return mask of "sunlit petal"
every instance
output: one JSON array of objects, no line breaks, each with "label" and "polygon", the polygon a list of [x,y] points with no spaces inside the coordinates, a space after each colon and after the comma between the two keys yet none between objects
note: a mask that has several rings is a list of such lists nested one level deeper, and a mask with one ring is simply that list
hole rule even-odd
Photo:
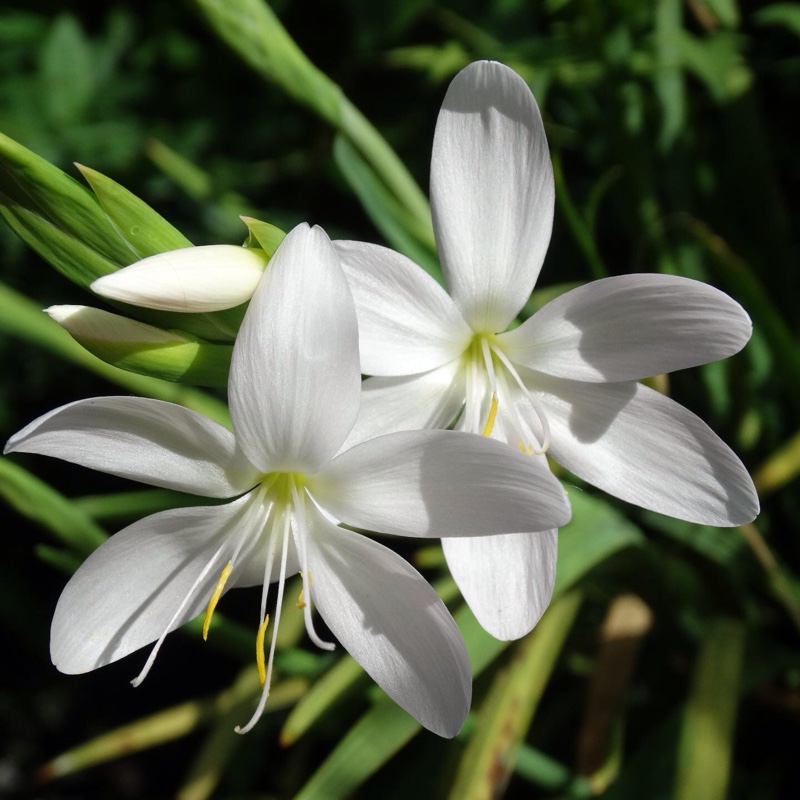
[{"label": "sunlit petal", "polygon": [[468,323],[477,331],[503,331],[527,300],[539,274],[551,235],[554,201],[554,182],[546,137],[536,101],[524,81],[510,69],[496,62],[483,61],[470,64],[453,79],[441,108],[435,132],[431,169],[431,200],[435,235],[443,268],[452,295]]},{"label": "sunlit petal", "polygon": [[750,319],[738,303],[722,292],[704,283],[672,275],[636,274],[598,280],[568,292],[550,302],[518,328],[497,337],[506,354],[514,361],[549,375],[585,381],[619,381],[636,379],[703,364],[733,355],[745,345],[753,331]]},{"label": "sunlit petal", "polygon": [[[245,497],[223,506],[188,508],[166,511],[146,517],[112,536],[84,562],[67,584],[58,602],[51,628],[51,655],[53,662],[63,673],[82,673],[113,662],[159,638],[168,627],[174,629],[201,613],[205,607],[235,540],[229,534],[246,512],[250,497]],[[170,627],[170,621],[190,593],[186,606]],[[210,569],[206,568],[221,545],[222,549]],[[190,591],[205,569],[206,575],[196,587]]]},{"label": "sunlit petal", "polygon": [[352,428],[358,412],[360,389],[357,321],[352,297],[334,248],[322,229],[302,224],[288,234],[271,260],[270,267],[252,299],[233,349],[229,394],[229,404],[238,441],[250,460],[266,472],[277,471],[315,472],[335,454]]},{"label": "sunlit petal", "polygon": [[759,511],[758,499],[752,481],[740,460],[702,420],[672,400],[640,384],[630,382],[603,385],[567,381],[530,374],[526,377],[536,388],[553,430],[552,456],[580,478],[626,501],[680,519],[716,526],[733,526],[752,521]]},{"label": "sunlit petal", "polygon": [[327,625],[342,644],[394,701],[413,716],[426,728],[444,737],[452,737],[460,730],[468,710],[471,697],[471,676],[468,658],[460,632],[441,600],[417,571],[391,550],[361,535],[337,527],[312,510],[309,558],[314,602]]},{"label": "sunlit petal", "polygon": [[429,430],[388,434],[360,444],[336,457],[315,479],[313,492],[324,508],[346,523],[360,528],[401,535],[431,537],[484,535],[549,529],[563,525],[570,519],[570,508],[561,484],[546,470],[529,457],[503,443],[480,436],[461,432]]},{"label": "sunlit petal", "polygon": [[232,433],[203,415],[181,406],[153,399],[130,397],[107,397],[77,401],[45,414],[11,437],[4,452],[24,452],[48,455],[108,473],[153,485],[210,497],[231,497],[252,488],[258,478],[256,471],[239,450]]}]

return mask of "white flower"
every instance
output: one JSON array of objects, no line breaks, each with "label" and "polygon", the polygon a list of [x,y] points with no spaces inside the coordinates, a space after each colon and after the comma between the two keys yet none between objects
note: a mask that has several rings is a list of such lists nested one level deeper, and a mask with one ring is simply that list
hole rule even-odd
[{"label": "white flower", "polygon": [[[533,290],[547,249],[553,220],[554,185],[546,138],[536,102],[522,78],[499,63],[479,62],[466,67],[451,83],[437,122],[431,166],[431,201],[437,246],[450,295],[412,261],[386,248],[355,242],[336,242],[357,305],[362,372],[374,376],[363,384],[362,411],[348,443],[389,431],[447,427],[457,419],[459,428],[496,437],[544,462],[544,451],[577,476],[624,500],[678,518],[720,527],[752,521],[759,508],[753,484],[739,459],[699,418],[668,398],[635,381],[644,377],[710,362],[737,353],[752,334],[749,317],[730,297],[700,282],[667,275],[630,275],[599,280],[560,296],[514,330],[505,332]],[[443,542],[446,558],[459,587],[483,626],[500,639],[518,638],[534,625],[549,602],[555,574],[557,530],[489,538],[452,538]],[[520,531],[544,527],[532,517]]]},{"label": "white flower", "polygon": [[[153,485],[215,498],[236,498],[227,504],[165,511],[143,519],[111,537],[78,570],[60,597],[52,625],[51,654],[56,667],[71,674],[92,670],[156,641],[136,685],[145,677],[167,633],[206,609],[206,629],[219,598],[227,588],[263,584],[256,640],[256,658],[264,687],[256,712],[242,732],[254,726],[267,700],[285,576],[301,570],[306,631],[317,646],[331,648],[315,633],[311,612],[313,602],[331,631],[393,699],[429,729],[446,737],[457,733],[471,701],[470,669],[461,635],[438,596],[415,570],[389,549],[330,520],[397,535],[432,537],[515,531],[530,517],[549,527],[566,523],[570,513],[562,488],[552,476],[503,444],[456,432],[428,431],[394,434],[367,441],[336,456],[356,419],[361,391],[354,303],[333,247],[322,230],[301,225],[286,237],[255,293],[234,346],[228,399],[235,433],[186,408],[150,399],[115,397],[74,402],[40,418],[11,438],[5,451],[41,453]],[[267,657],[264,653],[269,585],[278,582],[272,640]]]}]

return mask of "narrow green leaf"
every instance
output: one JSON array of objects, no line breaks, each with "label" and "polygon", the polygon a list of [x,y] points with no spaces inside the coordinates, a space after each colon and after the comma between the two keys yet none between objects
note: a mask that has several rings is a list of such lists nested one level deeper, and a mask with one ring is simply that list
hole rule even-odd
[{"label": "narrow green leaf", "polygon": [[108,177],[88,167],[78,164],[78,168],[87,180],[98,199],[110,222],[120,237],[127,242],[137,258],[142,259],[159,253],[191,246],[191,242],[181,233],[141,199]]},{"label": "narrow green leaf", "polygon": [[338,86],[312,64],[291,37],[267,3],[262,0],[194,0],[214,31],[248,64],[263,77],[278,84],[287,94],[308,107],[348,137],[372,166],[402,206],[424,227],[430,225],[430,209],[426,198],[402,162],[381,135],[346,97]]},{"label": "narrow green leaf", "polygon": [[35,554],[45,563],[68,576],[72,575],[78,568],[83,560],[73,552],[58,548],[53,547],[46,545],[40,544],[35,547]]},{"label": "narrow green leaf", "polygon": [[517,645],[510,666],[497,674],[478,714],[475,730],[461,758],[449,795],[452,800],[480,800],[501,795],[514,767],[519,746],[526,734],[533,716],[554,668],[581,604],[582,596],[578,590],[562,595],[551,604],[534,631]]},{"label": "narrow green leaf", "polygon": [[700,220],[690,218],[687,223],[688,231],[704,248],[717,268],[720,285],[730,291],[734,297],[747,298],[747,308],[755,327],[759,329],[769,343],[775,358],[773,374],[775,381],[784,384],[796,398],[795,386],[800,385],[800,354],[795,335],[751,265],[731,250],[726,241]]},{"label": "narrow green leaf", "polygon": [[587,220],[581,215],[572,200],[563,175],[559,151],[554,151],[552,159],[558,206],[565,219],[574,239],[585,258],[592,278],[597,279],[607,277],[609,273],[603,262],[595,243]]},{"label": "narrow green leaf", "polygon": [[680,542],[685,546],[726,567],[730,568],[744,550],[742,539],[729,529],[694,524],[648,511],[643,511],[640,518],[650,527]]},{"label": "narrow green leaf", "polygon": [[145,489],[101,495],[94,495],[75,498],[73,503],[96,521],[114,521],[131,518],[138,519],[150,514],[173,508],[181,508],[194,505],[208,505],[213,503],[211,499],[163,489]]},{"label": "narrow green leaf", "polygon": [[225,403],[207,394],[193,388],[136,374],[110,366],[87,351],[71,338],[69,334],[50,318],[31,300],[0,283],[0,331],[45,348],[59,357],[77,364],[136,394],[177,403],[193,409],[225,425],[230,426],[230,416]]},{"label": "narrow green leaf", "polygon": [[56,167],[5,135],[0,134],[0,189],[14,204],[40,217],[92,250],[100,257],[118,266],[130,264],[135,258],[127,245],[115,232],[94,195],[79,183]]},{"label": "narrow green leaf", "polygon": [[[104,762],[169,742],[187,735],[214,720],[229,720],[231,714],[247,713],[247,708],[259,694],[260,687],[256,670],[249,668],[242,672],[233,686],[216,697],[189,701],[112,730],[60,755],[40,768],[36,776],[43,782],[70,775]],[[274,685],[264,713],[278,710],[293,702],[305,690],[306,682],[294,677]],[[231,738],[238,738],[232,729],[234,722],[228,730]]]},{"label": "narrow green leaf", "polygon": [[705,0],[706,4],[722,25],[733,28],[737,27],[740,23],[740,15],[737,0]]},{"label": "narrow green leaf", "polygon": [[677,777],[673,797],[677,800],[725,800],[730,777],[735,720],[740,694],[740,681],[746,641],[744,625],[740,621],[728,618],[716,620],[703,640],[695,667],[690,695],[684,713],[678,753]]},{"label": "narrow green leaf", "polygon": [[88,514],[58,492],[7,457],[0,457],[0,493],[6,501],[22,515],[41,525],[77,552],[86,555],[91,552],[107,538],[105,531],[93,521]]},{"label": "narrow green leaf", "polygon": [[569,495],[573,511],[572,521],[559,531],[558,564],[554,594],[564,591],[574,585],[589,571],[617,552],[628,547],[641,545],[645,541],[641,530],[605,501],[577,489],[571,489]]},{"label": "narrow green leaf", "polygon": [[40,66],[42,81],[47,90],[42,98],[52,120],[62,127],[80,122],[91,100],[94,90],[94,67],[92,50],[82,29],[76,19],[70,14],[61,14],[55,20],[40,52]]},{"label": "narrow green leaf", "polygon": [[566,766],[539,750],[526,743],[520,743],[514,768],[515,774],[536,785],[551,792],[560,791],[561,796],[578,799],[589,798],[593,796],[590,784],[585,778],[577,775]]},{"label": "narrow green leaf", "polygon": [[753,474],[753,480],[761,498],[779,489],[800,475],[800,431],[786,441],[757,468]]},{"label": "narrow green leaf", "polygon": [[360,665],[350,655],[343,655],[336,664],[319,678],[302,700],[297,704],[289,715],[280,733],[281,746],[289,746],[302,736],[324,712],[345,698],[365,675]]},{"label": "narrow green leaf", "polygon": [[[218,708],[211,730],[199,750],[177,795],[177,800],[205,800],[212,795],[225,773],[226,769],[238,746],[243,742],[243,738],[234,732],[235,726],[243,724],[251,714],[253,703],[261,687],[252,680],[256,674],[254,670],[246,670],[232,688],[230,701],[226,708]],[[301,678],[291,677],[275,683],[271,688],[265,709],[266,714],[284,709],[296,703],[308,689],[308,683]]]},{"label": "narrow green leaf", "polygon": [[[83,288],[87,288],[94,280],[117,270],[118,264],[110,261],[72,235],[63,231],[40,216],[13,202],[0,193],[0,213],[8,225],[26,244],[63,275]],[[135,257],[130,252],[128,262],[133,261]]]},{"label": "narrow green leaf", "polygon": [[419,732],[421,727],[417,721],[401,709],[387,696],[383,695],[350,729],[333,752],[311,778],[295,796],[294,800],[336,800],[347,797]]},{"label": "narrow green leaf", "polygon": [[680,51],[683,9],[681,0],[663,0],[656,5],[654,45],[657,62],[657,69],[654,75],[654,87],[661,107],[662,119],[659,140],[659,145],[662,152],[668,152],[683,131],[687,112],[687,103],[685,82],[681,67],[681,56]]},{"label": "narrow green leaf", "polygon": [[759,25],[778,25],[782,26],[795,35],[800,37],[800,6],[793,2],[778,2],[759,9],[752,15],[752,19]]},{"label": "narrow green leaf", "polygon": [[420,226],[413,216],[404,210],[370,165],[359,153],[349,140],[340,135],[335,138],[333,151],[335,161],[347,181],[360,200],[362,206],[376,227],[392,246],[416,262],[441,283],[443,279],[441,269],[434,254],[435,246],[430,226]]}]

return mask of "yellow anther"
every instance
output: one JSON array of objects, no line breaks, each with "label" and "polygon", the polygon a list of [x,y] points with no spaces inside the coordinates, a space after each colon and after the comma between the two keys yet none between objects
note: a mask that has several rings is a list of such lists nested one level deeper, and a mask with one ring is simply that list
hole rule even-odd
[{"label": "yellow anther", "polygon": [[203,626],[203,639],[207,639],[209,629],[214,610],[224,590],[225,585],[232,571],[232,562],[228,561],[221,573],[213,591],[206,610]]},{"label": "yellow anther", "polygon": [[528,456],[532,456],[534,451],[533,444],[531,442],[528,446],[523,445],[522,441],[518,440],[518,445],[521,451]]},{"label": "yellow anther", "polygon": [[488,418],[483,430],[482,435],[486,437],[490,436],[494,427],[495,422],[498,410],[498,398],[496,393],[493,393],[492,395],[490,408]]},{"label": "yellow anther", "polygon": [[265,635],[269,622],[269,615],[266,615],[264,619],[259,626],[257,634],[256,645],[256,650],[257,666],[260,682],[262,687],[266,684],[266,672],[264,646]]},{"label": "yellow anther", "polygon": [[298,601],[296,602],[296,606],[298,609],[302,609],[306,607],[306,604],[304,600],[304,593],[303,589],[301,589],[298,597]]}]

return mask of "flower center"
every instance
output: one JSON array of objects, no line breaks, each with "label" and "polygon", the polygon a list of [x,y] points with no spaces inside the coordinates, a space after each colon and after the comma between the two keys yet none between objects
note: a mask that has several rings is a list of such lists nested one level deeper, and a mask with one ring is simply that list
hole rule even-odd
[{"label": "flower center", "polygon": [[466,381],[466,395],[463,428],[470,432],[492,436],[499,413],[503,414],[503,437],[511,441],[515,440],[522,451],[529,455],[540,455],[546,452],[550,443],[550,429],[545,414],[500,346],[495,335],[490,333],[477,333],[464,353]]},{"label": "flower center", "polygon": [[[203,638],[207,639],[215,609],[232,575],[254,559],[263,558],[263,578],[259,620],[256,636],[256,662],[262,689],[256,710],[247,725],[234,729],[239,733],[245,733],[252,729],[262,714],[269,694],[277,636],[288,568],[299,569],[303,584],[296,607],[302,609],[308,635],[315,644],[324,650],[333,650],[335,645],[322,640],[315,631],[312,618],[312,583],[308,563],[308,528],[306,522],[306,503],[310,501],[306,477],[298,473],[271,473],[264,476],[258,486],[251,491],[249,501],[223,528],[219,545],[194,582],[151,652],[143,670],[132,683],[137,687],[146,677],[167,634],[188,605],[219,567],[226,553],[230,553],[209,596],[203,624]],[[265,639],[270,620],[267,610],[270,588],[277,563],[277,593],[269,654],[265,656]]]}]

